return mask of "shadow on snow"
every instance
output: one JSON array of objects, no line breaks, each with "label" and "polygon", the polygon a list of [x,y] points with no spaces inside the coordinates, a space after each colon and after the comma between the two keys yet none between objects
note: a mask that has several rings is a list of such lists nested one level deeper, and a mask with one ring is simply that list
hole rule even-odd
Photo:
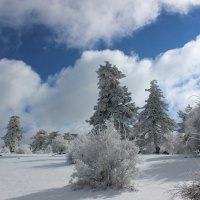
[{"label": "shadow on snow", "polygon": [[154,158],[150,158],[146,160],[146,162],[150,162],[148,167],[142,171],[141,177],[139,178],[152,179],[162,182],[171,182],[186,181],[191,179],[191,174],[192,174],[200,169],[200,159],[196,158],[181,156],[171,155],[173,156],[166,156]]},{"label": "shadow on snow", "polygon": [[50,189],[35,193],[30,194],[23,196],[7,199],[10,200],[76,200],[91,199],[95,199],[99,198],[103,199],[112,198],[115,196],[119,195],[121,193],[120,191],[112,190],[99,191],[83,190],[72,190],[70,186],[64,186],[66,187],[60,188]]}]

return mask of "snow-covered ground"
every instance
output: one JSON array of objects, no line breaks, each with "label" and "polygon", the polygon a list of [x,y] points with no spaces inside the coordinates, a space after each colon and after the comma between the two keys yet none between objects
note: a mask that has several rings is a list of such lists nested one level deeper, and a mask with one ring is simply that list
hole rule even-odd
[{"label": "snow-covered ground", "polygon": [[98,200],[102,199],[123,200],[170,200],[170,195],[168,191],[174,187],[174,185],[181,183],[184,181],[190,180],[190,176],[193,171],[198,171],[200,168],[200,158],[196,158],[186,157],[182,155],[146,155],[140,156],[141,160],[140,164],[138,166],[140,169],[140,174],[135,181],[135,186],[138,191],[134,192],[109,190],[105,191],[90,191],[86,190],[72,191],[69,185],[70,176],[73,170],[73,165],[67,165],[66,160],[64,155],[60,156],[42,155],[25,155],[21,156],[17,155],[5,155],[0,158],[0,200],[10,199],[11,200],[89,200],[93,199]]}]

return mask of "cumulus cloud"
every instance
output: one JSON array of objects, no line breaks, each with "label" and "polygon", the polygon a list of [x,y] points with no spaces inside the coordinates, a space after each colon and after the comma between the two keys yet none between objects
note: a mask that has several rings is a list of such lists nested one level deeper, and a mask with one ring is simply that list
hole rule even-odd
[{"label": "cumulus cloud", "polygon": [[200,6],[200,0],[183,0],[179,1],[169,0],[117,0],[101,0],[101,2],[94,0],[84,0],[80,1],[68,0],[14,0],[0,0],[0,23],[6,25],[17,27],[30,26],[34,24],[42,24],[49,28],[55,35],[55,41],[68,44],[68,46],[82,48],[87,48],[92,47],[100,41],[104,40],[107,44],[111,43],[113,38],[119,38],[127,36],[142,27],[155,21],[162,11],[163,10],[185,14],[195,7]]},{"label": "cumulus cloud", "polygon": [[[0,102],[0,130],[1,134],[0,136],[5,133],[5,127],[9,117],[16,114],[25,115],[23,112],[29,104],[30,100],[40,86],[40,77],[33,71],[32,71],[31,67],[26,65],[24,62],[20,61],[4,59],[0,59],[0,89],[1,93]],[[25,117],[27,122],[28,117]]]},{"label": "cumulus cloud", "polygon": [[[44,128],[49,131],[54,130],[59,130],[63,132],[69,130],[75,130],[82,131],[82,125],[86,125],[85,120],[89,119],[93,112],[93,107],[97,101],[98,94],[96,69],[107,60],[117,66],[127,76],[122,80],[121,84],[127,86],[132,95],[132,99],[138,106],[142,106],[149,93],[144,90],[149,87],[149,82],[154,79],[157,79],[160,86],[163,91],[167,101],[170,106],[170,112],[175,114],[176,110],[184,108],[189,103],[194,103],[192,96],[199,94],[200,72],[200,59],[199,55],[200,49],[200,36],[197,39],[186,44],[182,48],[170,50],[158,56],[155,60],[147,59],[140,60],[135,54],[129,56],[118,50],[90,51],[85,51],[72,67],[63,68],[58,74],[50,77],[46,83],[41,83],[39,75],[34,72],[31,68],[21,61],[11,60],[4,59],[0,60],[0,84],[1,90],[0,107],[0,114],[1,128],[5,128],[9,115],[17,114],[21,116],[23,120],[23,124],[31,133],[40,128]],[[1,134],[5,133],[1,130]]]}]

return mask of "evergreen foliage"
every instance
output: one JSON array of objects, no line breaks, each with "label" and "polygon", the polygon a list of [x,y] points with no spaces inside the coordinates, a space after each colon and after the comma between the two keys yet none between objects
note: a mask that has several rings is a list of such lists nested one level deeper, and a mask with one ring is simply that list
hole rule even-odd
[{"label": "evergreen foliage", "polygon": [[143,109],[139,115],[139,120],[137,124],[137,129],[138,135],[137,144],[140,146],[141,150],[146,150],[146,152],[151,153],[155,151],[157,147],[161,148],[163,144],[164,145],[170,147],[170,140],[172,143],[172,138],[171,133],[174,129],[176,125],[174,121],[170,118],[166,112],[167,111],[167,107],[168,105],[163,101],[164,97],[162,92],[158,85],[156,80],[152,80],[150,84],[150,89],[148,89],[144,90],[150,93],[145,105]]},{"label": "evergreen foliage", "polygon": [[177,125],[178,125],[177,134],[175,138],[174,145],[174,152],[177,153],[187,153],[191,152],[191,148],[189,147],[188,143],[190,136],[190,132],[188,128],[188,121],[191,117],[191,114],[192,108],[189,104],[185,109],[184,111],[180,110],[179,112],[178,110],[178,115],[181,120]]},{"label": "evergreen foliage", "polygon": [[189,147],[191,151],[200,151],[200,104],[199,104],[194,108],[193,108],[188,117],[186,123],[186,130],[187,140],[187,144]]},{"label": "evergreen foliage", "polygon": [[6,135],[2,137],[2,140],[4,140],[5,146],[9,148],[10,152],[14,152],[16,148],[20,143],[22,140],[24,136],[23,135],[23,129],[20,124],[20,117],[18,116],[11,116],[8,124],[6,128],[7,130]]},{"label": "evergreen foliage", "polygon": [[181,120],[182,121],[178,123],[178,127],[177,131],[180,133],[186,133],[186,124],[187,118],[188,118],[191,111],[192,111],[192,108],[189,104],[185,109],[184,111],[178,111],[178,115]]},{"label": "evergreen foliage", "polygon": [[61,136],[62,135],[57,132],[59,131],[52,131],[54,132],[50,132],[48,136],[48,145],[52,145],[53,141],[57,136]]},{"label": "evergreen foliage", "polygon": [[44,152],[47,147],[48,143],[48,135],[46,131],[44,130],[39,130],[36,134],[36,135],[31,138],[32,142],[31,142],[30,146],[32,150],[32,152]]},{"label": "evergreen foliage", "polygon": [[97,71],[98,76],[99,80],[98,84],[99,92],[99,96],[97,104],[94,108],[95,112],[89,121],[90,125],[96,126],[104,124],[106,120],[107,120],[113,117],[116,129],[120,131],[122,138],[126,138],[128,133],[129,126],[131,125],[133,121],[136,116],[137,110],[134,103],[132,103],[131,95],[128,91],[127,86],[121,86],[119,80],[126,76],[118,70],[116,66],[112,66],[109,62],[105,62],[105,65],[101,65]]}]

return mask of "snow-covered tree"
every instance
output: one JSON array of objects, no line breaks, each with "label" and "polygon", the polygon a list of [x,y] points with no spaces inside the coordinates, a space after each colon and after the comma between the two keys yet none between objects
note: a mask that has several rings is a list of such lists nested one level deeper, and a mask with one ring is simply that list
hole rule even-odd
[{"label": "snow-covered tree", "polygon": [[178,115],[181,120],[182,121],[178,123],[178,127],[177,131],[180,133],[186,133],[186,124],[187,118],[188,118],[190,113],[192,109],[192,108],[189,104],[185,109],[184,111],[178,111]]},{"label": "snow-covered tree", "polygon": [[186,154],[191,152],[191,150],[189,146],[188,145],[188,141],[187,143],[189,136],[189,135],[185,133],[178,133],[174,136],[174,140],[173,144],[174,148],[173,152],[177,154]]},{"label": "snow-covered tree", "polygon": [[187,118],[186,125],[187,145],[189,146],[189,147],[191,151],[193,151],[200,150],[200,104],[199,104],[193,109],[192,110]]},{"label": "snow-covered tree", "polygon": [[52,145],[53,140],[58,136],[60,136],[62,135],[57,132],[59,131],[52,131],[54,132],[50,132],[48,138],[48,145]]},{"label": "snow-covered tree", "polygon": [[48,143],[48,135],[46,131],[44,130],[39,130],[36,134],[36,135],[31,138],[32,142],[31,142],[30,146],[32,150],[32,152],[44,152],[46,150]]},{"label": "snow-covered tree", "polygon": [[126,187],[130,187],[131,181],[134,177],[137,172],[136,166],[138,150],[135,145],[133,141],[123,140],[120,139],[120,133],[114,128],[114,124],[110,121],[106,121],[105,124],[106,128],[100,129],[97,135],[95,130],[94,134],[82,135],[75,139],[74,144],[72,150],[72,155],[75,162],[75,172],[72,176],[72,182],[76,187],[81,188],[86,187],[106,189],[107,187],[122,188]]},{"label": "snow-covered tree", "polygon": [[144,90],[150,93],[145,105],[143,109],[139,115],[139,120],[137,126],[138,134],[138,138],[137,142],[141,149],[144,149],[149,153],[156,151],[164,145],[165,147],[167,143],[169,144],[171,136],[171,133],[174,129],[176,125],[174,121],[170,118],[166,112],[167,112],[167,106],[168,106],[164,101],[164,97],[162,92],[158,85],[156,80],[152,80],[150,84],[150,89],[148,89]]},{"label": "snow-covered tree", "polygon": [[19,145],[23,138],[23,129],[20,124],[20,117],[18,116],[11,116],[8,124],[6,128],[7,130],[6,135],[2,137],[3,141],[4,139],[5,147],[8,147],[10,150],[10,152],[14,152],[16,147],[18,146],[16,145]]},{"label": "snow-covered tree", "polygon": [[66,153],[66,152],[68,145],[67,141],[63,139],[65,138],[64,137],[60,135],[57,136],[53,139],[51,144],[53,153]]},{"label": "snow-covered tree", "polygon": [[137,112],[137,108],[136,108],[134,103],[132,103],[131,95],[128,91],[127,86],[121,86],[119,80],[126,76],[120,72],[116,66],[112,66],[109,62],[105,62],[105,65],[101,65],[97,71],[98,77],[99,78],[98,87],[100,91],[98,100],[97,105],[93,107],[95,111],[92,117],[90,118],[89,123],[94,126],[101,125],[105,123],[105,121],[113,117],[116,129],[120,131],[122,138],[126,138],[128,133],[129,125],[131,125]]},{"label": "snow-covered tree", "polygon": [[69,133],[64,133],[63,138],[64,136],[64,139],[70,143],[71,142],[77,137],[77,134],[70,133],[68,132]]},{"label": "snow-covered tree", "polygon": [[177,134],[175,137],[174,144],[174,152],[177,153],[189,153],[191,151],[188,145],[189,134],[188,129],[188,124],[187,122],[190,117],[192,109],[192,108],[189,104],[185,109],[184,111],[180,110],[179,112],[178,110],[178,115],[181,120],[177,125],[178,125]]}]

